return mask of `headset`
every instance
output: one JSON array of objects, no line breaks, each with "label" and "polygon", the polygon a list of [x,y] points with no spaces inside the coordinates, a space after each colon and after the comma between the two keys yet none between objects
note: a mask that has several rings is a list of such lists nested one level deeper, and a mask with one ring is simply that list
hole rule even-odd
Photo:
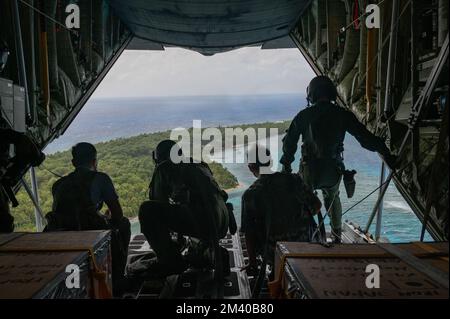
[{"label": "headset", "polygon": [[318,76],[311,80],[311,81],[307,88],[307,96],[308,106],[315,104],[317,99],[316,95],[319,90],[322,90],[324,94],[332,101],[336,101],[338,93],[336,87],[330,78],[326,76]]},{"label": "headset", "polygon": [[175,141],[169,140],[165,140],[161,142],[160,142],[156,148],[156,149],[152,151],[152,158],[156,164],[158,164],[169,159],[170,159],[170,155],[173,147],[177,147],[178,149],[178,155],[182,157],[182,151],[181,149]]}]

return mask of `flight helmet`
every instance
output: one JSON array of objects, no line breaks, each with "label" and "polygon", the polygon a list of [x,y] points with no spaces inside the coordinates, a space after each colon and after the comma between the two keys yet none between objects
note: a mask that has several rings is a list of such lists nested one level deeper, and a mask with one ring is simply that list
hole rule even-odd
[{"label": "flight helmet", "polygon": [[169,140],[165,140],[161,142],[160,142],[155,149],[152,154],[153,160],[158,164],[170,159],[172,149],[175,147],[177,148],[176,150],[179,157],[181,154],[181,150],[175,141]]},{"label": "flight helmet", "polygon": [[337,97],[337,90],[334,84],[329,77],[325,76],[317,76],[312,80],[308,86],[307,91],[307,98],[309,103],[315,104],[319,98],[327,98],[331,101],[336,101]]}]

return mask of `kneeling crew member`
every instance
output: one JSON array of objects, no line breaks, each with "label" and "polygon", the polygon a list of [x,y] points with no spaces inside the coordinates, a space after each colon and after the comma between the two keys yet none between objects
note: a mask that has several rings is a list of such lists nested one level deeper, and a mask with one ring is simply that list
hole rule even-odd
[{"label": "kneeling crew member", "polygon": [[150,184],[149,195],[149,201],[143,203],[140,208],[139,217],[141,229],[157,256],[157,261],[150,265],[146,271],[156,277],[164,277],[174,274],[182,273],[188,266],[183,259],[177,246],[172,240],[170,232],[174,232],[209,242],[225,237],[229,226],[229,217],[226,202],[227,196],[215,180],[209,166],[204,163],[192,163],[192,159],[184,159],[180,148],[174,141],[166,140],[161,142],[153,153],[153,157],[156,167]]}]

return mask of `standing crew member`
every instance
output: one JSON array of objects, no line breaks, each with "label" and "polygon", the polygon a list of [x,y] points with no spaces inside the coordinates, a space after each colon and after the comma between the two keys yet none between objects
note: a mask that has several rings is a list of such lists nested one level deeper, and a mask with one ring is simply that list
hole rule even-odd
[{"label": "standing crew member", "polygon": [[280,161],[284,171],[291,172],[291,165],[294,160],[300,135],[303,143],[301,151],[302,155],[300,166],[300,173],[306,183],[314,189],[321,189],[324,197],[325,207],[330,213],[330,222],[335,242],[341,242],[342,208],[339,196],[339,187],[345,168],[343,161],[344,142],[346,131],[354,136],[364,148],[370,151],[376,151],[381,154],[388,165],[393,169],[397,158],[392,155],[382,139],[369,132],[353,113],[344,109],[336,104],[337,91],[332,81],[327,76],[318,76],[312,80],[308,87],[307,98],[311,106],[300,112],[294,119],[283,141],[283,155]]}]

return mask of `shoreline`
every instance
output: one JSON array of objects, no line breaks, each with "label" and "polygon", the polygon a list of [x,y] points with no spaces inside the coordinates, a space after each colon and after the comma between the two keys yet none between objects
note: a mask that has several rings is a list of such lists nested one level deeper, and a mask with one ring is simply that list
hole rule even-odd
[{"label": "shoreline", "polygon": [[[166,130],[162,130],[146,132],[131,135],[127,135],[119,137],[113,137],[104,140],[102,139],[96,142],[92,142],[94,145],[112,142],[124,139],[134,138],[146,135],[169,133],[174,129],[168,129]],[[286,119],[284,120],[270,121],[251,123],[250,124],[244,123],[221,126],[221,125],[216,126],[212,126],[202,127],[202,130],[210,128],[239,128],[243,126],[248,126],[248,127],[261,125],[268,124],[280,124],[292,121],[290,119]],[[69,147],[62,149],[56,149],[46,153],[44,148],[44,153],[48,156],[56,155],[58,153],[62,153],[70,151],[71,147]],[[57,138],[53,140],[50,144],[45,147],[49,147],[59,139],[65,135],[62,135]],[[248,142],[243,144],[234,144],[231,148],[248,145]],[[230,148],[224,146],[222,152]],[[191,130],[194,128],[192,127],[186,129]],[[283,133],[277,134],[282,135]]]},{"label": "shoreline", "polygon": [[227,194],[240,190],[245,187],[245,184],[242,183],[238,181],[238,185],[235,187],[227,189],[224,189],[224,190]]},{"label": "shoreline", "polygon": [[[227,147],[224,145],[220,152],[222,152],[221,156],[228,152],[238,150],[247,147],[252,144],[259,143],[262,139],[257,139],[255,140],[247,141],[243,143],[231,145]],[[230,199],[234,198],[239,195],[239,193],[244,191],[249,185],[246,185],[249,183],[244,183],[241,181],[237,180],[238,184],[234,187],[223,189],[228,195]],[[159,133],[150,132],[152,133],[145,133],[130,137],[126,137],[114,138],[107,141],[103,141],[95,144],[111,142],[117,140],[130,138],[137,137],[143,135],[150,135]],[[130,216],[128,218],[131,224],[136,224],[140,222],[138,216]],[[244,124],[247,126],[255,125],[268,124],[272,123],[274,124],[286,122],[287,121],[277,121],[275,122],[269,122],[249,124]],[[226,164],[223,159],[222,161],[217,161],[213,159],[211,161],[219,164],[226,168]],[[67,152],[68,150],[63,151],[58,151],[55,153],[48,155],[51,156],[61,152]],[[277,138],[284,133],[280,132],[276,136]],[[238,125],[229,126],[232,127],[239,127],[239,123]],[[229,173],[237,178],[231,171]],[[266,139],[271,137],[267,136]]]}]

